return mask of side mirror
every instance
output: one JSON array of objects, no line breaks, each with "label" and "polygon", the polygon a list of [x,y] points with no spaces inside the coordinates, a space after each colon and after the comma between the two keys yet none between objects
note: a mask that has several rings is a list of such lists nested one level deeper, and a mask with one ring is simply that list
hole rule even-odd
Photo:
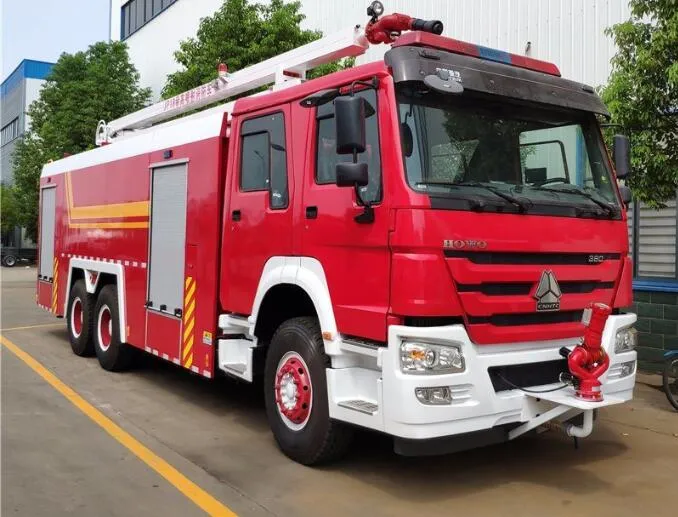
[{"label": "side mirror", "polygon": [[366,118],[365,109],[365,103],[363,97],[351,96],[337,98],[334,102],[335,110],[336,140],[336,150],[337,154],[356,154],[364,152],[366,147],[366,137],[365,122]]},{"label": "side mirror", "polygon": [[617,178],[622,179],[627,177],[630,171],[630,142],[628,137],[624,135],[615,135],[613,139],[613,156]]},{"label": "side mirror", "polygon": [[632,201],[632,194],[631,190],[628,186],[624,185],[620,185],[619,187],[619,191],[622,199],[622,201],[627,209],[630,205]]},{"label": "side mirror", "polygon": [[344,162],[336,164],[336,185],[340,187],[361,187],[369,184],[368,166],[366,163],[356,163]]}]

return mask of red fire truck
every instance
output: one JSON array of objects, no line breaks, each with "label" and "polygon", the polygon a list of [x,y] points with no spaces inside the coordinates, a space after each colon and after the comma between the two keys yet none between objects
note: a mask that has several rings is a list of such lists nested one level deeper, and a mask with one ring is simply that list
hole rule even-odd
[{"label": "red fire truck", "polygon": [[[224,374],[250,382],[263,381],[268,419],[279,448],[296,461],[309,465],[335,458],[347,449],[356,425],[393,436],[396,453],[436,454],[514,438],[549,424],[580,438],[591,433],[594,409],[631,400],[636,370],[634,315],[619,311],[633,301],[625,208],[630,191],[616,182],[628,172],[628,139],[615,137],[616,176],[596,121],[609,113],[591,87],[562,78],[556,65],[440,36],[443,24],[398,14],[382,16],[383,6],[373,3],[366,27],[354,27],[229,75],[222,68],[218,80],[97,127],[97,148],[44,165],[41,180],[38,304],[66,321],[74,354],[96,355],[103,369],[124,370],[143,350],[207,379]],[[306,81],[305,72],[321,64],[364,53],[371,43],[392,45],[382,60]],[[196,113],[197,108],[242,96]],[[268,91],[240,96],[268,85]]]}]

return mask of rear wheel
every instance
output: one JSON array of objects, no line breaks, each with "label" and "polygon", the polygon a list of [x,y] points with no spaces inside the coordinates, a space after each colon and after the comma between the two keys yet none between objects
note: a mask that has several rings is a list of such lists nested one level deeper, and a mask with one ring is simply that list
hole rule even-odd
[{"label": "rear wheel", "polygon": [[2,263],[7,267],[13,267],[15,266],[17,262],[17,258],[15,256],[11,255],[7,255],[3,258]]},{"label": "rear wheel", "polygon": [[119,319],[117,294],[115,285],[107,285],[102,288],[98,296],[95,311],[96,318],[94,324],[94,338],[96,354],[101,366],[105,369],[111,371],[120,371],[128,368],[133,358],[134,349],[121,341],[119,333]]},{"label": "rear wheel", "polygon": [[668,400],[677,411],[678,409],[678,356],[674,356],[666,359],[663,374],[663,387]]},{"label": "rear wheel", "polygon": [[349,446],[353,433],[350,427],[330,419],[327,396],[326,369],[329,361],[323,350],[323,343],[319,326],[315,318],[301,317],[288,320],[281,325],[273,336],[267,355],[264,382],[267,417],[275,438],[281,450],[290,458],[305,465],[312,465],[337,459],[345,453]]},{"label": "rear wheel", "polygon": [[69,333],[69,339],[72,350],[77,356],[90,356],[94,354],[94,344],[92,339],[93,331],[93,319],[94,307],[93,296],[87,293],[84,280],[77,280],[70,291],[67,312],[67,325]]}]

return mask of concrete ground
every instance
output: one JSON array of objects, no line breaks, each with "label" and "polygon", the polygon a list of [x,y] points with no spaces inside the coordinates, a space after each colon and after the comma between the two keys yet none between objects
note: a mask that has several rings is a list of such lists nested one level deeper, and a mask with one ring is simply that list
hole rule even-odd
[{"label": "concrete ground", "polygon": [[[582,441],[575,451],[570,440],[555,432],[500,445],[442,457],[405,458],[394,455],[388,437],[362,432],[353,451],[345,461],[315,470],[291,462],[277,450],[266,422],[261,394],[255,387],[224,379],[211,382],[149,356],[139,368],[121,375],[103,371],[95,358],[81,359],[71,353],[63,320],[56,320],[34,305],[34,269],[2,269],[2,334],[32,356],[95,407],[209,494],[239,515],[324,516],[487,515],[556,516],[586,515],[607,516],[675,516],[678,506],[678,414],[672,410],[659,389],[657,376],[640,376],[633,403],[602,410],[593,435]],[[165,517],[199,515],[204,513],[188,498],[85,415],[6,348],[2,346],[2,459],[2,515],[50,516],[71,515],[161,515]],[[33,325],[51,325],[12,330]]]}]

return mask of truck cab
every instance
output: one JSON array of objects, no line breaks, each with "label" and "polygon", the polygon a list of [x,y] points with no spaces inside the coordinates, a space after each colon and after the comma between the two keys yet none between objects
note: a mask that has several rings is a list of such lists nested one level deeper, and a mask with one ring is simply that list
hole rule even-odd
[{"label": "truck cab", "polygon": [[[230,144],[229,176],[245,182],[250,171],[258,175],[265,194],[258,200],[234,182],[226,213],[241,218],[224,227],[222,262],[232,272],[222,276],[222,306],[256,321],[255,337],[267,350],[268,375],[270,419],[288,424],[280,433],[303,434],[308,411],[285,410],[285,401],[302,401],[290,386],[306,386],[302,377],[285,377],[287,362],[272,363],[271,351],[281,324],[294,316],[316,318],[330,366],[326,371],[329,419],[377,429],[396,436],[396,449],[403,453],[442,452],[505,437],[514,429],[546,412],[555,404],[527,393],[559,389],[569,370],[561,349],[576,347],[585,331],[584,311],[593,301],[611,307],[602,345],[611,361],[600,382],[609,401],[630,400],[635,378],[634,315],[621,312],[631,304],[631,275],[625,206],[628,189],[618,189],[615,171],[604,144],[598,121],[608,112],[592,88],[563,78],[553,64],[467,44],[425,31],[402,34],[382,61],[362,66],[267,95],[237,101],[232,127],[238,136]],[[267,153],[249,146],[250,129],[265,117],[280,117],[278,136],[271,136],[269,170],[262,169],[260,157]],[[301,288],[278,292],[286,308],[261,294],[261,279],[276,274]],[[581,407],[562,406],[561,418],[584,412]],[[287,249],[290,256],[271,258],[274,249]],[[225,315],[222,330],[228,332],[234,318]],[[283,437],[282,449],[300,459]],[[248,240],[238,259],[238,239]],[[280,191],[281,175],[289,182]],[[223,362],[229,361],[225,340]]]}]

